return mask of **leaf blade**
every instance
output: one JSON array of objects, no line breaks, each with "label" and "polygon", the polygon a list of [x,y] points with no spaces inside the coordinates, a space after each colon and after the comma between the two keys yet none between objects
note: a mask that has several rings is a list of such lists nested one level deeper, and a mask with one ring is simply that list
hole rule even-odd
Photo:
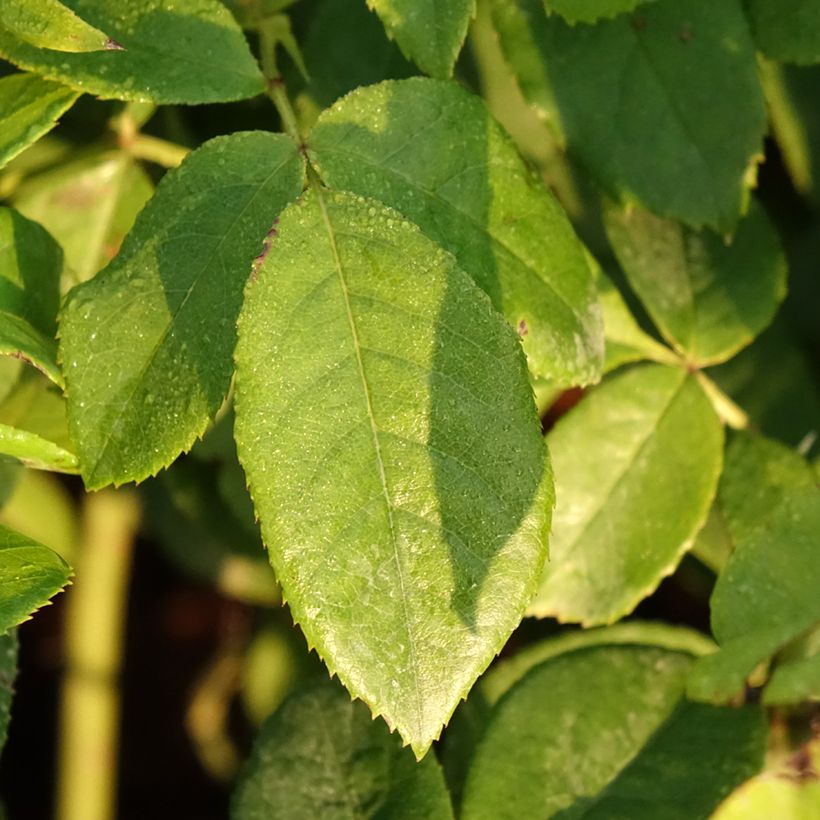
[{"label": "leaf blade", "polygon": [[27,0],[25,4],[5,3],[0,8],[0,26],[20,39],[34,46],[64,52],[82,52],[103,50],[117,47],[106,34],[90,25],[58,0]]}]

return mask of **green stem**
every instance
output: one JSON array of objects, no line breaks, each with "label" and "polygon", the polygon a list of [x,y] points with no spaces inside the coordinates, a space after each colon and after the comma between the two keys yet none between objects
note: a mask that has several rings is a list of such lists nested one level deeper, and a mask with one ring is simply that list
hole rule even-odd
[{"label": "green stem", "polygon": [[180,165],[186,156],[190,153],[190,149],[162,139],[138,133],[122,147],[133,157],[155,163],[166,168],[174,168]]},{"label": "green stem", "polygon": [[276,52],[277,38],[272,27],[263,23],[260,28],[260,50],[262,71],[266,80],[267,94],[279,113],[284,131],[301,146],[304,142],[294,110],[287,95],[283,79],[278,69],[276,61]]},{"label": "green stem", "polygon": [[741,430],[751,430],[753,426],[748,414],[727,395],[710,379],[701,371],[696,371],[696,377],[704,391],[710,399],[716,412],[724,423],[731,428]]},{"label": "green stem", "polygon": [[62,820],[112,820],[116,815],[116,794],[120,695],[118,681],[121,666],[125,607],[133,544],[138,518],[138,507],[135,497],[128,493],[108,490],[88,496],[85,503],[83,540],[77,560],[77,580],[70,591],[67,603],[66,640],[67,667],[63,681],[60,723],[58,818]]}]

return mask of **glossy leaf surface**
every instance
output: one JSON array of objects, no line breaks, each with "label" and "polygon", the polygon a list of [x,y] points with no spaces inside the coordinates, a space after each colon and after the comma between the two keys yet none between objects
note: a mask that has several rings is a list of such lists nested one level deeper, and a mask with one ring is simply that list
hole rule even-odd
[{"label": "glossy leaf surface", "polygon": [[623,270],[658,327],[670,343],[695,365],[706,366],[725,361],[753,340],[771,321],[786,292],[787,263],[777,235],[761,206],[753,202],[749,214],[741,220],[731,241],[708,230],[694,231],[674,221],[661,219],[638,208],[611,208],[607,210],[607,233]]},{"label": "glossy leaf surface", "polygon": [[747,4],[749,15],[757,42],[763,52],[773,59],[801,64],[810,64],[820,62],[820,6],[813,0],[750,0]]},{"label": "glossy leaf surface", "polygon": [[639,203],[658,215],[679,219],[695,227],[706,225],[721,231],[733,230],[748,194],[749,172],[761,150],[765,124],[765,111],[757,74],[754,47],[739,0],[705,4],[702,0],[657,0],[638,9],[633,16],[622,16],[590,26],[571,26],[557,16],[546,17],[541,0],[493,0],[494,15],[506,56],[517,73],[524,94],[564,137],[569,151],[613,198],[624,203]]},{"label": "glossy leaf surface", "polygon": [[736,546],[717,582],[710,603],[713,634],[722,648],[717,654],[701,660],[693,671],[689,687],[691,697],[722,703],[741,692],[747,677],[759,663],[767,660],[779,649],[820,622],[820,599],[816,593],[820,582],[820,495],[813,472],[796,454],[773,442],[743,436],[735,440],[727,455],[726,475],[721,486],[722,507]]},{"label": "glossy leaf surface", "polygon": [[439,78],[449,78],[452,74],[455,63],[464,41],[469,23],[475,14],[475,0],[449,0],[445,3],[434,0],[367,0],[368,6],[379,15],[387,31],[396,41],[404,54],[426,73]]},{"label": "glossy leaf surface", "polygon": [[195,443],[224,399],[231,381],[236,319],[252,262],[262,249],[265,235],[281,209],[300,192],[305,167],[294,143],[285,136],[259,132],[247,132],[214,139],[190,155],[179,168],[168,173],[126,239],[120,253],[101,274],[71,291],[60,322],[60,351],[67,382],[70,430],[77,446],[83,477],[89,488],[147,478]]},{"label": "glossy leaf surface", "polygon": [[59,83],[44,79],[33,74],[20,73],[0,78],[0,168],[54,127],[62,114],[69,109],[79,96],[77,91]]},{"label": "glossy leaf surface", "polygon": [[57,168],[37,175],[26,181],[14,195],[14,205],[22,213],[45,227],[60,244],[64,251],[71,282],[82,282],[91,278],[115,256],[125,236],[132,226],[138,213],[151,197],[154,186],[143,168],[123,151],[108,151],[63,164]]},{"label": "glossy leaf surface", "polygon": [[462,815],[467,820],[531,817],[637,819],[642,818],[704,818],[735,786],[759,770],[765,748],[766,728],[759,709],[718,709],[681,701],[689,656],[657,648],[631,646],[604,646],[562,654],[533,669],[498,703],[469,772]]},{"label": "glossy leaf surface", "polygon": [[313,192],[282,215],[277,238],[246,295],[237,349],[236,434],[239,452],[272,561],[290,608],[311,644],[352,693],[361,698],[423,756],[454,709],[518,623],[543,567],[553,485],[519,340],[457,263],[393,210],[350,194]]},{"label": "glossy leaf surface", "polygon": [[130,0],[126,3],[113,3],[108,0],[71,0],[64,4],[90,24],[105,32],[124,49],[73,54],[42,49],[15,39],[12,35],[0,32],[0,55],[20,67],[65,83],[78,90],[104,98],[192,104],[244,99],[261,93],[264,89],[262,76],[239,27],[227,9],[218,0]]},{"label": "glossy leaf surface", "polygon": [[381,84],[352,93],[322,115],[308,142],[320,173],[329,185],[381,200],[414,221],[430,237],[452,253],[519,333],[533,373],[563,385],[586,384],[599,379],[602,355],[602,326],[594,287],[582,249],[564,212],[549,191],[526,167],[508,137],[490,115],[482,101],[452,83],[417,78]]},{"label": "glossy leaf surface", "polygon": [[256,740],[253,752],[241,775],[232,803],[231,820],[313,820],[320,817],[335,820],[390,818],[397,820],[447,820],[453,816],[440,767],[432,754],[419,764],[382,722],[373,721],[364,703],[352,701],[339,685],[328,683],[293,695],[263,726]]},{"label": "glossy leaf surface", "polygon": [[43,606],[69,582],[71,571],[63,559],[50,549],[0,524],[0,633],[4,632],[29,618],[33,612]]},{"label": "glossy leaf surface", "polygon": [[723,435],[720,422],[697,382],[681,369],[652,364],[639,366],[618,374],[596,389],[560,420],[547,438],[555,467],[557,503],[552,527],[550,560],[528,613],[591,625],[610,623],[628,613],[674,569],[706,518],[716,490],[722,462]]},{"label": "glossy leaf surface", "polygon": [[29,44],[41,48],[55,50],[61,52],[88,52],[117,47],[107,35],[87,23],[59,0],[4,0],[0,5],[0,28]]}]

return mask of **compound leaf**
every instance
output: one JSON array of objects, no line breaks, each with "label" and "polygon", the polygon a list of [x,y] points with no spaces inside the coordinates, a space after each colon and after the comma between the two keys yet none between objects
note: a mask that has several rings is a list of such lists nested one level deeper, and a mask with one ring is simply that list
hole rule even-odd
[{"label": "compound leaf", "polygon": [[722,463],[723,432],[719,420],[698,383],[682,369],[647,363],[614,375],[562,418],[547,438],[555,467],[557,504],[553,520],[550,561],[529,612],[540,617],[548,616],[589,625],[611,623],[630,611],[675,568],[705,520],[715,494]]},{"label": "compound leaf", "polygon": [[4,632],[29,618],[33,612],[43,606],[69,582],[72,570],[57,553],[33,540],[0,524],[0,633]]},{"label": "compound leaf", "polygon": [[295,144],[287,136],[250,131],[212,140],[188,156],[179,168],[168,173],[130,231],[117,258],[95,278],[71,290],[60,323],[60,351],[67,382],[69,427],[79,455],[82,474],[88,488],[144,479],[170,463],[202,434],[224,399],[232,376],[232,357],[243,288],[268,229],[282,208],[300,193],[305,167]]},{"label": "compound leaf", "polygon": [[105,34],[89,24],[58,0],[3,0],[0,4],[0,28],[29,44],[40,48],[51,49],[61,52],[85,52],[116,48],[119,46]]},{"label": "compound leaf", "polygon": [[44,79],[33,74],[20,73],[0,78],[0,168],[54,127],[61,115],[72,106],[79,96],[79,92],[59,83]]},{"label": "compound leaf", "polygon": [[379,199],[414,221],[428,236],[455,254],[462,268],[471,275],[520,334],[533,373],[563,385],[588,384],[600,378],[603,349],[601,317],[594,286],[582,247],[562,209],[547,188],[527,169],[507,135],[493,119],[482,102],[453,83],[413,77],[402,81],[390,81],[353,92],[322,115],[308,142],[320,173],[330,186]]},{"label": "compound leaf", "polygon": [[563,136],[569,151],[613,198],[623,203],[639,203],[658,215],[681,220],[694,227],[709,226],[725,233],[733,229],[743,209],[754,164],[761,152],[766,118],[753,44],[739,0],[711,3],[700,0],[657,0],[629,15],[592,25],[571,26],[557,16],[546,17],[541,0],[493,0],[494,16],[505,53],[518,76],[524,94]]},{"label": "compound leaf", "polygon": [[0,55],[16,65],[85,92],[104,98],[190,104],[236,100],[255,96],[264,90],[263,78],[239,27],[228,10],[218,0],[130,0],[126,3],[113,3],[108,0],[70,0],[66,5],[89,23],[105,32],[124,49],[69,53],[37,48],[0,30]]},{"label": "compound leaf", "polygon": [[231,820],[313,820],[320,817],[329,820],[384,817],[393,820],[450,820],[453,816],[440,767],[433,754],[419,764],[382,722],[374,722],[365,705],[351,700],[340,686],[327,683],[292,696],[261,728],[252,753],[241,774],[232,803]]},{"label": "compound leaf", "polygon": [[239,452],[274,568],[296,620],[329,667],[354,695],[361,698],[423,756],[460,700],[517,626],[543,567],[552,498],[551,474],[518,337],[454,260],[398,214],[379,203],[349,194],[315,191],[283,213],[277,238],[246,295],[237,347],[236,432]]},{"label": "compound leaf", "polygon": [[706,229],[697,232],[671,220],[664,220],[638,208],[608,208],[606,214],[607,234],[619,261],[631,284],[666,339],[692,363],[700,367],[721,363],[750,343],[771,321],[786,292],[787,262],[776,232],[762,208],[753,201],[749,213],[741,220],[731,242]]},{"label": "compound leaf", "polygon": [[470,20],[475,16],[475,0],[449,0],[445,3],[434,0],[367,0],[368,6],[379,15],[389,35],[396,40],[403,53],[427,74],[444,79],[452,76],[454,66],[464,41]]},{"label": "compound leaf", "polygon": [[690,697],[721,703],[737,695],[754,669],[785,645],[820,623],[820,599],[816,593],[820,583],[820,493],[811,467],[782,445],[749,436],[736,437],[727,453],[726,474],[721,484],[721,507],[736,546],[717,582],[710,602],[712,630],[721,648],[716,654],[700,660],[693,670],[689,686]]},{"label": "compound leaf", "polygon": [[646,818],[705,818],[734,787],[760,770],[766,744],[766,726],[760,708],[722,709],[682,701],[682,695],[691,658],[687,654],[644,646],[600,646],[561,654],[532,669],[496,706],[469,770],[462,815],[465,820],[520,818],[606,818],[610,820],[642,820]]},{"label": "compound leaf", "polygon": [[811,64],[820,62],[820,5],[814,0],[748,0],[747,7],[756,40],[762,51],[770,58],[786,62],[801,64]]}]

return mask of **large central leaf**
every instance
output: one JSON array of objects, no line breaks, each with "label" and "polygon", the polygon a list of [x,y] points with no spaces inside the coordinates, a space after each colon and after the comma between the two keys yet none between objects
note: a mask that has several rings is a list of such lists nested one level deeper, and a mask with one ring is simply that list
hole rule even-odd
[{"label": "large central leaf", "polygon": [[283,213],[274,244],[245,298],[237,348],[236,437],[274,568],[297,621],[333,671],[408,741],[420,757],[427,750],[460,699],[506,641],[534,591],[545,556],[552,495],[551,477],[518,337],[451,257],[381,203],[347,194],[312,193]]}]

